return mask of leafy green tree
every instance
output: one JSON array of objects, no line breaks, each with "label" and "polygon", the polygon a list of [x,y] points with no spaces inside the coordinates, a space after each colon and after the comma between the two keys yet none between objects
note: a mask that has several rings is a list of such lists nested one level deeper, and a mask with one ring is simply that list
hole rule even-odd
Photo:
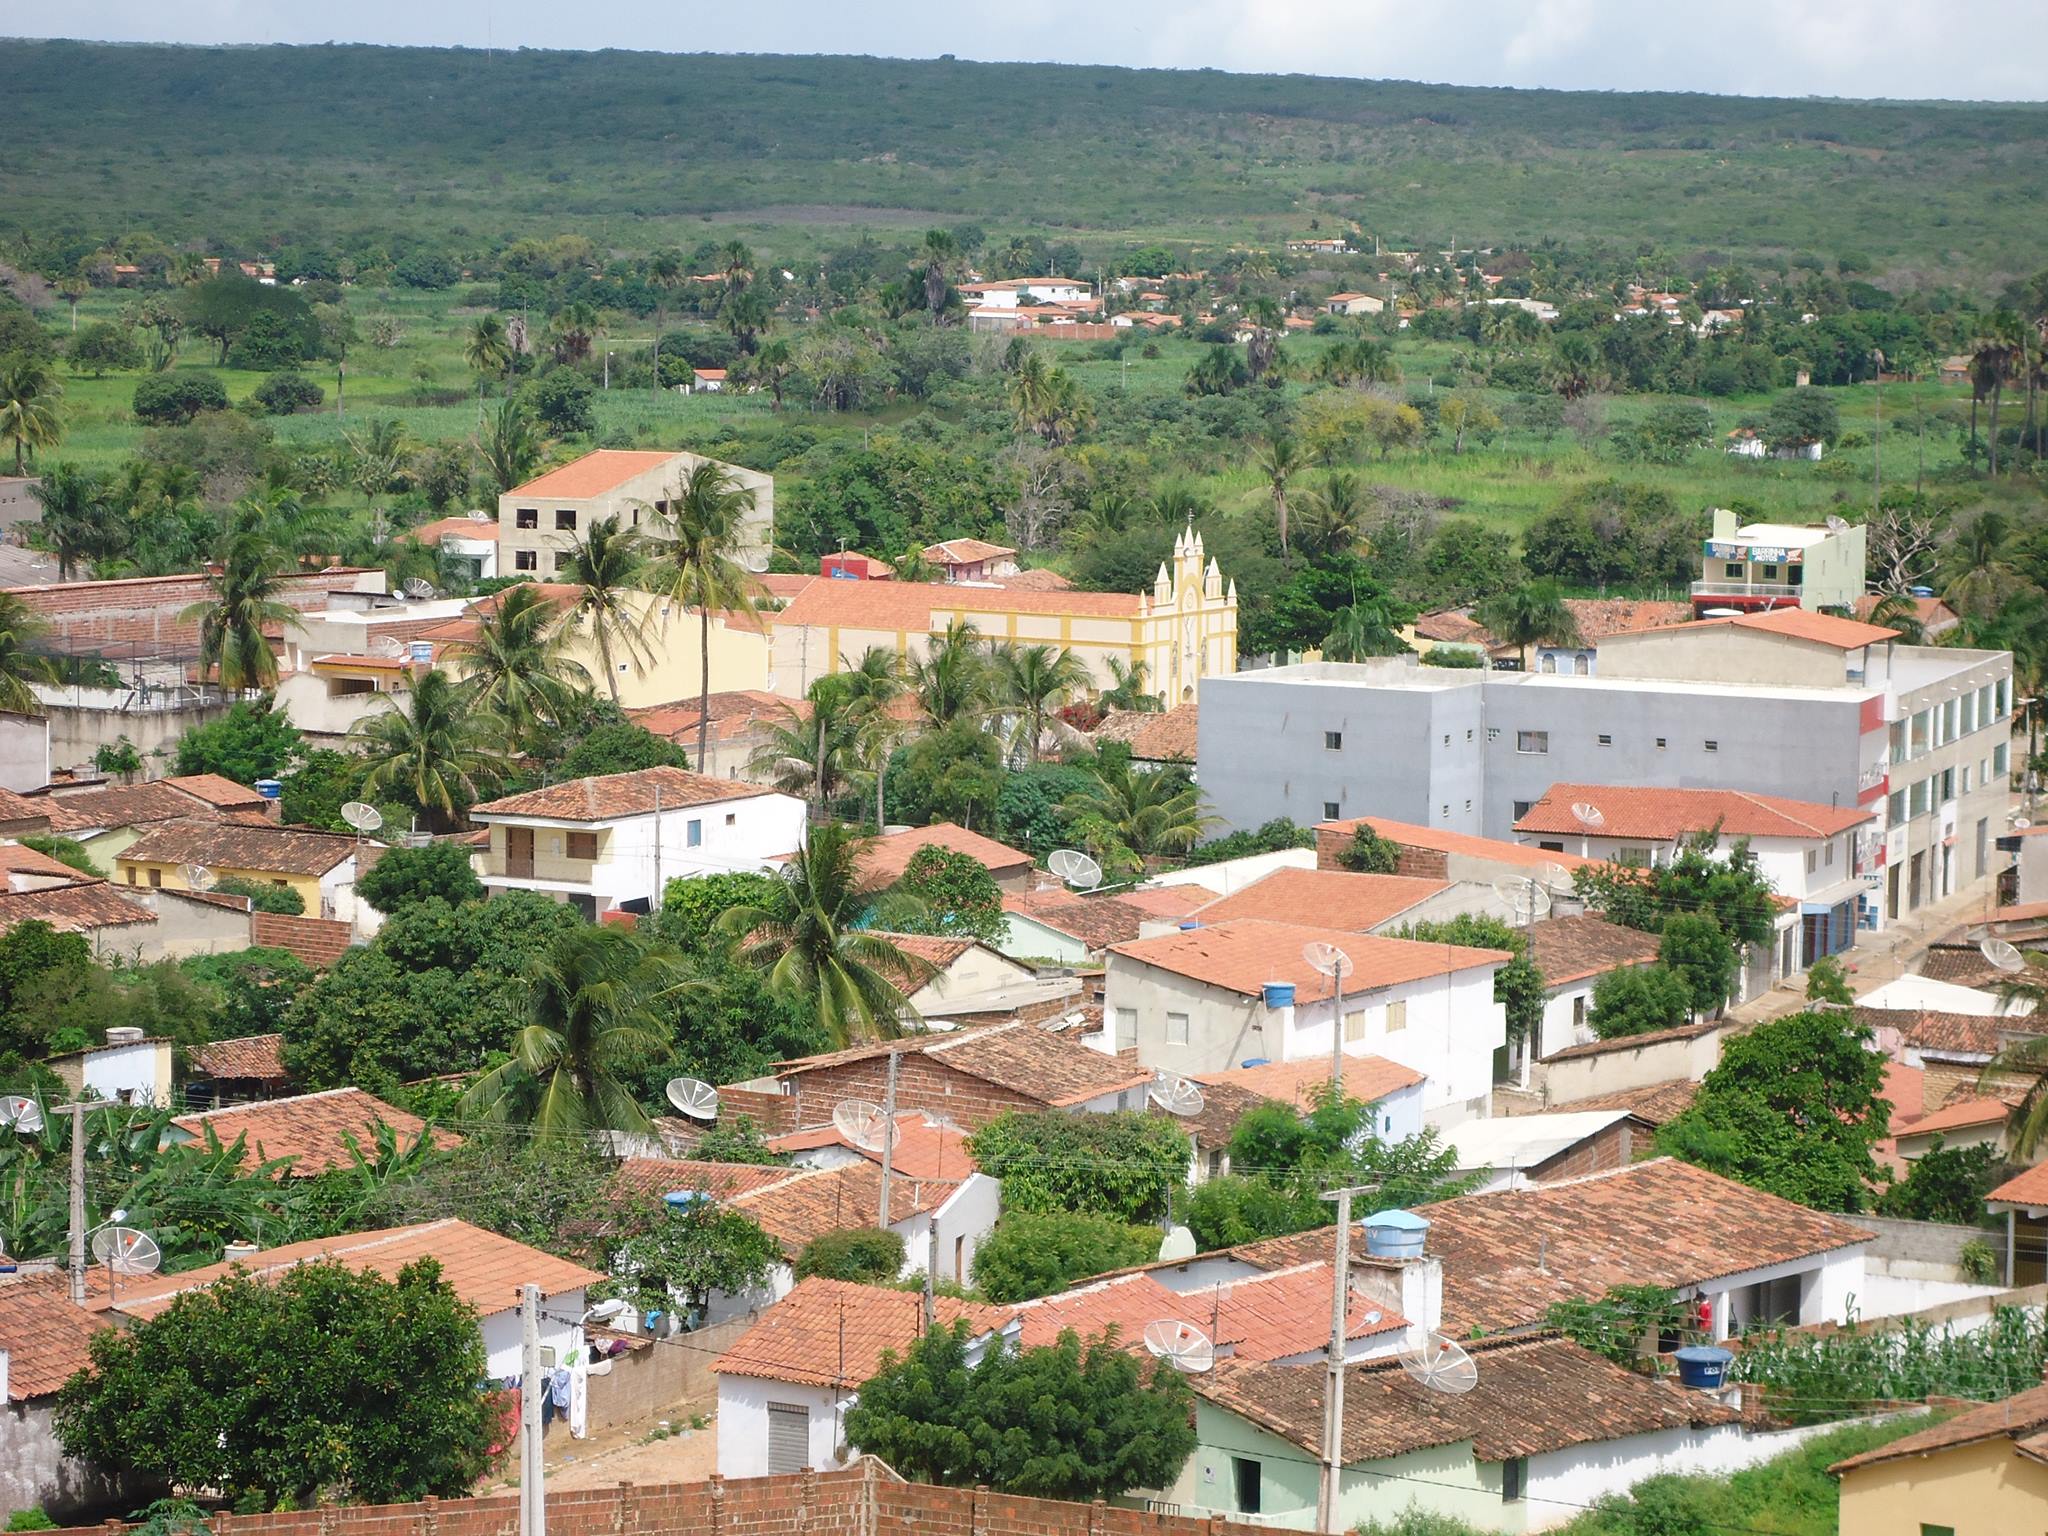
[{"label": "leafy green tree", "polygon": [[286,371],[271,374],[252,393],[251,399],[269,415],[286,416],[317,409],[324,403],[324,390],[320,385],[298,373]]},{"label": "leafy green tree", "polygon": [[1816,444],[1832,445],[1840,435],[1839,411],[1832,394],[1822,390],[1807,388],[1786,391],[1775,397],[1765,413],[1761,435],[1775,448],[1801,449]]},{"label": "leafy green tree", "polygon": [[1725,857],[1714,857],[1720,834],[1717,826],[1688,837],[1670,862],[1650,868],[1611,864],[1586,865],[1574,871],[1574,886],[1587,905],[1614,921],[1645,932],[1660,933],[1671,914],[1710,913],[1730,940],[1745,946],[1769,943],[1774,931],[1777,910],[1774,890],[1745,838],[1734,839]]},{"label": "leafy green tree", "polygon": [[51,463],[30,490],[39,507],[39,519],[26,530],[32,544],[56,556],[60,581],[70,581],[82,566],[116,559],[127,543],[127,531],[119,512],[110,504],[105,483],[73,463]]},{"label": "leafy green tree", "polygon": [[490,1400],[476,1390],[487,1364],[476,1314],[443,1282],[438,1263],[421,1259],[391,1279],[331,1262],[307,1263],[265,1281],[241,1274],[180,1296],[163,1313],[125,1329],[104,1329],[90,1340],[91,1367],[68,1382],[59,1396],[55,1425],[67,1454],[184,1487],[214,1489],[229,1497],[311,1505],[325,1492],[372,1504],[465,1494],[488,1467],[496,1415]]},{"label": "leafy green tree", "polygon": [[138,420],[151,425],[181,425],[206,412],[226,410],[229,403],[225,388],[219,379],[210,374],[162,373],[139,380],[133,395],[132,408]]},{"label": "leafy green tree", "polygon": [[351,830],[339,814],[341,805],[360,799],[363,765],[358,757],[328,748],[304,749],[296,767],[281,775],[281,815],[284,823],[334,831]]},{"label": "leafy green tree", "polygon": [[1354,873],[1393,874],[1398,872],[1400,857],[1399,846],[1378,834],[1368,823],[1361,821],[1355,829],[1351,841],[1337,852],[1336,857],[1339,866]]},{"label": "leafy green tree", "polygon": [[714,1293],[737,1294],[760,1289],[784,1258],[779,1243],[743,1212],[702,1200],[684,1209],[657,1217],[650,1230],[628,1239],[613,1254],[613,1272],[630,1283],[638,1309],[669,1309],[679,1302],[688,1307],[703,1307]]},{"label": "leafy green tree", "polygon": [[1693,993],[1685,980],[1662,964],[1624,967],[1607,972],[1596,981],[1587,1022],[1598,1038],[1607,1040],[1678,1027],[1686,1022],[1691,1009]]},{"label": "leafy green tree", "polygon": [[1871,1029],[1852,1024],[1840,1011],[1804,1012],[1773,1020],[1724,1041],[1721,1062],[1707,1074],[1690,1108],[1658,1131],[1659,1149],[1792,1201],[1826,1210],[1855,1212],[1867,1209],[1881,1176],[1870,1149],[1890,1132],[1890,1106],[1882,1096],[1884,1058],[1870,1048]]},{"label": "leafy green tree", "polygon": [[689,756],[683,748],[629,720],[600,722],[585,732],[555,765],[553,777],[564,779],[638,771],[657,766],[689,767]]},{"label": "leafy green tree", "polygon": [[848,1441],[913,1480],[966,1486],[984,1485],[1017,1495],[1073,1500],[1110,1498],[1136,1487],[1165,1487],[1178,1475],[1195,1446],[1189,1387],[1165,1361],[1141,1359],[1116,1340],[1096,1339],[1084,1346],[1071,1331],[1053,1346],[1014,1352],[993,1347],[971,1368],[966,1361],[966,1324],[927,1331],[899,1363],[891,1353],[845,1418]]},{"label": "leafy green tree", "polygon": [[509,396],[488,416],[474,443],[489,479],[500,494],[507,493],[530,478],[549,448],[546,436],[525,401]]},{"label": "leafy green tree", "polygon": [[1805,995],[1809,1001],[1846,1006],[1853,1004],[1854,998],[1841,962],[1833,955],[1823,955],[1809,967]]},{"label": "leafy green tree", "polygon": [[435,898],[452,907],[484,899],[484,889],[474,872],[467,848],[459,842],[437,841],[418,848],[400,847],[386,849],[375,863],[356,880],[357,894],[383,915],[392,916],[411,904]]},{"label": "leafy green tree", "polygon": [[102,321],[87,326],[78,332],[65,351],[72,369],[100,378],[110,371],[132,369],[140,366],[141,354],[130,332],[115,323]]},{"label": "leafy green tree", "polygon": [[1198,845],[1190,851],[1185,863],[1190,867],[1220,862],[1264,853],[1315,847],[1315,833],[1310,829],[1302,827],[1285,817],[1278,817],[1252,829],[1231,833]]},{"label": "leafy green tree", "polygon": [[1010,1111],[974,1132],[969,1145],[980,1171],[1001,1181],[1006,1212],[1073,1212],[1096,1215],[1122,1223],[1152,1222],[1165,1213],[1170,1193],[1185,1182],[1193,1149],[1185,1132],[1165,1117],[1134,1111],[1080,1115],[1039,1115]]},{"label": "leafy green tree", "polygon": [[972,1278],[976,1289],[994,1303],[1010,1304],[1060,1292],[1090,1277],[1156,1260],[1161,1236],[1157,1226],[1127,1224],[1116,1219],[1084,1212],[1011,1210],[1007,1211],[986,1236],[975,1253]]},{"label": "leafy green tree", "polygon": [[1976,1226],[1982,1223],[1987,1195],[2004,1177],[2004,1160],[1997,1146],[1988,1143],[1964,1147],[1948,1147],[1937,1134],[1925,1152],[1910,1163],[1906,1177],[1883,1191],[1874,1208],[1881,1214],[1904,1219]]},{"label": "leafy green tree", "polygon": [[1688,1310],[1670,1290],[1656,1285],[1613,1285],[1597,1300],[1574,1299],[1552,1303],[1545,1315],[1545,1324],[1618,1365],[1634,1368],[1648,1346],[1667,1333],[1684,1337],[1693,1322]]},{"label": "leafy green tree", "polygon": [[218,774],[245,786],[261,778],[284,777],[307,758],[306,742],[285,713],[273,709],[269,698],[237,701],[224,715],[205,725],[192,728],[179,739],[175,761],[178,775]]},{"label": "leafy green tree", "polygon": [[421,674],[403,696],[381,695],[387,709],[358,721],[351,731],[368,765],[361,783],[370,795],[390,794],[419,811],[429,827],[445,831],[457,829],[467,811],[505,771],[507,756],[493,738],[491,725],[468,708],[459,689],[438,669]]},{"label": "leafy green tree", "polygon": [[704,1131],[690,1147],[691,1158],[698,1161],[731,1163],[763,1166],[780,1164],[784,1159],[768,1147],[759,1127],[750,1116],[740,1115],[729,1121],[722,1119]]},{"label": "leafy green tree", "polygon": [[184,327],[217,343],[219,366],[228,366],[232,348],[253,332],[262,338],[266,349],[287,352],[293,360],[311,353],[319,342],[309,303],[290,287],[265,286],[237,271],[225,271],[185,288],[178,300]]},{"label": "leafy green tree", "polygon": [[523,387],[519,397],[520,402],[545,431],[564,436],[595,431],[594,387],[584,375],[570,367],[555,367]]},{"label": "leafy green tree", "polygon": [[1659,964],[1686,985],[1691,1012],[1699,1017],[1717,1013],[1725,1004],[1736,986],[1739,969],[1739,956],[1711,912],[1691,914],[1676,911],[1666,918],[1659,946]]},{"label": "leafy green tree", "polygon": [[926,732],[893,754],[885,787],[889,821],[913,825],[949,821],[968,827],[987,826],[995,819],[1002,794],[1016,776],[1004,773],[999,746],[992,735],[964,722]]},{"label": "leafy green tree", "polygon": [[1495,972],[1494,1000],[1504,1005],[1509,1036],[1515,1040],[1527,1039],[1539,1028],[1545,1004],[1545,982],[1530,956],[1526,930],[1516,928],[1497,918],[1464,913],[1449,919],[1405,924],[1394,936],[1426,942],[1507,951],[1514,957]]},{"label": "leafy green tree", "polygon": [[855,1283],[883,1285],[894,1283],[901,1274],[905,1263],[905,1243],[900,1233],[876,1228],[864,1228],[825,1233],[810,1241],[798,1256],[794,1271],[798,1280],[814,1276]]},{"label": "leafy green tree", "polygon": [[687,952],[711,943],[732,943],[731,938],[719,931],[719,920],[728,909],[744,906],[771,911],[786,889],[775,876],[750,870],[671,879],[667,882],[658,911],[642,920],[642,926],[676,949]]},{"label": "leafy green tree", "polygon": [[191,956],[180,962],[180,969],[214,996],[212,1030],[214,1039],[234,1039],[279,1032],[283,1016],[297,996],[314,979],[314,972],[289,951],[259,946],[243,950]]},{"label": "leafy green tree", "polygon": [[906,932],[970,936],[990,944],[1000,944],[1007,937],[1008,923],[1001,906],[1001,893],[987,867],[969,855],[930,844],[914,853],[897,888],[917,901],[919,909],[902,928]]},{"label": "leafy green tree", "polygon": [[94,862],[82,844],[71,838],[53,835],[24,834],[15,839],[22,845],[66,865],[91,878],[105,880],[109,873]]},{"label": "leafy green tree", "polygon": [[1312,1229],[1329,1221],[1329,1206],[1291,1183],[1277,1183],[1265,1177],[1233,1173],[1209,1178],[1190,1192],[1182,1217],[1203,1252]]},{"label": "leafy green tree", "polygon": [[277,885],[261,880],[226,877],[217,881],[213,889],[221,894],[249,899],[254,911],[282,915],[303,915],[305,910],[304,898],[297,890],[287,885]]}]

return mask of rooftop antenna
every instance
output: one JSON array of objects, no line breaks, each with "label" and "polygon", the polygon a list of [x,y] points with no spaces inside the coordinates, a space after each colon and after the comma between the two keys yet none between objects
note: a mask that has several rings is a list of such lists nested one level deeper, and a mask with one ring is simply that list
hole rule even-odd
[{"label": "rooftop antenna", "polygon": [[1313,941],[1303,946],[1302,959],[1311,969],[1331,979],[1333,990],[1331,1081],[1333,1091],[1341,1093],[1343,1072],[1344,1021],[1343,1016],[1343,980],[1354,969],[1352,959],[1339,946],[1323,941]]},{"label": "rooftop antenna", "polygon": [[435,597],[436,590],[432,582],[417,576],[406,579],[401,586],[402,595],[415,600],[426,600]]},{"label": "rooftop antenna", "polygon": [[2026,969],[2026,961],[2020,950],[2005,940],[1993,937],[1986,937],[1979,944],[1980,952],[1989,963],[2002,972],[2015,973]]},{"label": "rooftop antenna", "polygon": [[1429,1390],[1448,1395],[1461,1395],[1469,1392],[1478,1384],[1477,1364],[1461,1346],[1433,1330],[1414,1328],[1398,1358],[1408,1373]]},{"label": "rooftop antenna", "polygon": [[696,1077],[678,1077],[667,1082],[664,1092],[670,1104],[690,1119],[706,1122],[716,1121],[719,1110],[719,1101],[715,1087]]},{"label": "rooftop antenna", "polygon": [[1200,1088],[1192,1079],[1162,1070],[1156,1073],[1149,1089],[1149,1098],[1152,1103],[1169,1114],[1185,1117],[1200,1114],[1206,1102]]},{"label": "rooftop antenna", "polygon": [[42,1108],[36,1100],[22,1095],[0,1095],[0,1127],[14,1130],[18,1134],[27,1135],[42,1132],[45,1124]]},{"label": "rooftop antenna", "polygon": [[1071,849],[1057,849],[1050,854],[1047,861],[1048,868],[1071,888],[1081,891],[1092,891],[1100,885],[1103,872],[1098,862],[1087,854]]},{"label": "rooftop antenna", "polygon": [[1213,1367],[1215,1355],[1213,1342],[1208,1334],[1191,1323],[1173,1319],[1159,1319],[1146,1324],[1142,1336],[1144,1347],[1153,1357],[1164,1359],[1176,1370],[1184,1374],[1204,1374]]}]

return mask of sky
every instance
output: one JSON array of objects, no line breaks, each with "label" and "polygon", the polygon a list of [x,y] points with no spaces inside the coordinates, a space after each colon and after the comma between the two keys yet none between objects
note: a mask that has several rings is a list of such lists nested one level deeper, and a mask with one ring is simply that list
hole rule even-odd
[{"label": "sky", "polygon": [[1024,7],[978,5],[972,0],[755,0],[738,6],[688,0],[362,0],[322,7],[296,0],[94,0],[0,0],[0,35],[197,43],[369,43],[711,52],[838,54],[1067,62],[1404,79],[1460,84],[1607,90],[1681,90],[1744,95],[2040,100],[2048,96],[2040,63],[2048,37],[2048,0],[1699,0],[1681,7],[1627,0],[1168,0],[1119,5],[1093,0],[1036,0]]}]

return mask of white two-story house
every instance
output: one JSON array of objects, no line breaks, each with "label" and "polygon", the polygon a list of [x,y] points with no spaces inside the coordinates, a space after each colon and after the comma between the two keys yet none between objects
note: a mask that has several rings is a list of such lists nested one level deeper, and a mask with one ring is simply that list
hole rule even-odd
[{"label": "white two-story house", "polygon": [[477,805],[469,816],[490,830],[480,875],[488,890],[530,889],[573,904],[592,918],[611,912],[646,913],[670,879],[739,871],[764,871],[805,844],[805,806],[797,798],[743,782],[702,776],[671,766],[576,779]]}]

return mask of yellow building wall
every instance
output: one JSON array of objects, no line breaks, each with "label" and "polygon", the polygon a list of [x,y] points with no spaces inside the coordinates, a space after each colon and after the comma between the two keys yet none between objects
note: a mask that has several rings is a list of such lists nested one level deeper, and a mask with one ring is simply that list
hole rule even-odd
[{"label": "yellow building wall", "polygon": [[1839,1536],[1922,1536],[1923,1527],[1952,1528],[1957,1536],[2031,1536],[2048,1531],[2048,1468],[2017,1455],[2009,1438],[2000,1436],[1990,1441],[1852,1470],[1841,1476],[1839,1499]]},{"label": "yellow building wall", "polygon": [[[630,709],[690,700],[698,696],[702,686],[700,616],[649,594],[636,599],[643,637],[637,660],[628,648],[614,644],[613,665],[625,667],[617,673],[621,706]],[[728,625],[714,614],[710,626],[711,692],[768,689],[770,647],[767,631]],[[579,623],[565,647],[568,657],[586,670],[594,692],[607,697],[610,690],[596,641],[587,623]],[[465,671],[460,651],[450,651],[446,664],[452,676],[461,679]]]},{"label": "yellow building wall", "polygon": [[[264,884],[282,883],[297,891],[303,900],[307,915],[320,916],[322,911],[321,877],[208,865],[215,880],[234,879]],[[115,883],[147,888],[154,884],[162,888],[181,890],[191,889],[184,875],[184,865],[131,860],[124,857],[116,860]],[[151,871],[159,877],[152,882]]]},{"label": "yellow building wall", "polygon": [[[613,850],[613,832],[608,828],[594,825],[589,828],[597,838],[597,855],[595,859],[572,859],[567,854],[569,831],[561,827],[533,826],[533,867],[530,873],[514,877],[588,885],[597,867],[611,862]],[[488,875],[508,876],[509,846],[511,829],[507,824],[495,823],[490,826],[490,844],[485,865]]]}]

